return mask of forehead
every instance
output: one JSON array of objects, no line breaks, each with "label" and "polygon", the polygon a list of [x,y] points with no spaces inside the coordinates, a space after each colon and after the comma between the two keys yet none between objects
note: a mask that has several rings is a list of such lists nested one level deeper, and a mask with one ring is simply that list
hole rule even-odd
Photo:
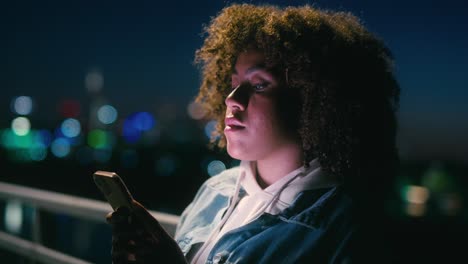
[{"label": "forehead", "polygon": [[233,70],[233,74],[235,74],[248,73],[254,70],[257,70],[262,69],[266,70],[265,59],[264,55],[260,52],[252,50],[251,50],[240,53],[238,56]]}]

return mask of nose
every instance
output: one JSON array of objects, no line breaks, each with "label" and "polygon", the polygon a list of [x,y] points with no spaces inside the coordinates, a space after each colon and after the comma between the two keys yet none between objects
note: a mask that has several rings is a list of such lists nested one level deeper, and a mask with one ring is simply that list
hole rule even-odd
[{"label": "nose", "polygon": [[241,84],[233,89],[230,94],[226,97],[225,102],[226,106],[230,109],[232,110],[236,109],[239,111],[243,111],[246,109],[248,102],[249,98],[248,85],[244,84]]}]

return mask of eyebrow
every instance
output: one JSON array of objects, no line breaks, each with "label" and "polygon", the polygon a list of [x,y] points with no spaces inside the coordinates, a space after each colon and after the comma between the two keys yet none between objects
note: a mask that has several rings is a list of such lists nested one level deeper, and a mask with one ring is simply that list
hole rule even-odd
[{"label": "eyebrow", "polygon": [[[246,74],[252,73],[252,72],[260,70],[268,71],[267,67],[263,64],[259,64],[261,65],[256,65],[251,67],[246,70]],[[234,66],[233,70],[233,74],[238,74],[237,70],[236,70]]]}]

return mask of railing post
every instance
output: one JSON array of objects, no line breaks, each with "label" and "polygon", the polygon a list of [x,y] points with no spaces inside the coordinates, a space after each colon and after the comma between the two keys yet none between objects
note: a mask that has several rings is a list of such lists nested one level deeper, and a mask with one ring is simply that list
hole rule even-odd
[{"label": "railing post", "polygon": [[[32,208],[33,211],[32,216],[32,226],[31,230],[32,234],[32,241],[37,244],[42,244],[41,233],[41,225],[40,212],[38,208],[34,206]],[[31,259],[30,262],[32,264],[36,264],[37,262],[35,260]]]}]

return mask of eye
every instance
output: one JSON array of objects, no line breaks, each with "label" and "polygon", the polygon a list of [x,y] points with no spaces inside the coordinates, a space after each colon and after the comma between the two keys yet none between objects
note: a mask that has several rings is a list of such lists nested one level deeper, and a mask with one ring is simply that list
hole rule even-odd
[{"label": "eye", "polygon": [[269,83],[267,82],[261,82],[263,83],[252,84],[252,86],[255,90],[256,91],[262,91],[266,89],[267,87],[268,89]]}]

